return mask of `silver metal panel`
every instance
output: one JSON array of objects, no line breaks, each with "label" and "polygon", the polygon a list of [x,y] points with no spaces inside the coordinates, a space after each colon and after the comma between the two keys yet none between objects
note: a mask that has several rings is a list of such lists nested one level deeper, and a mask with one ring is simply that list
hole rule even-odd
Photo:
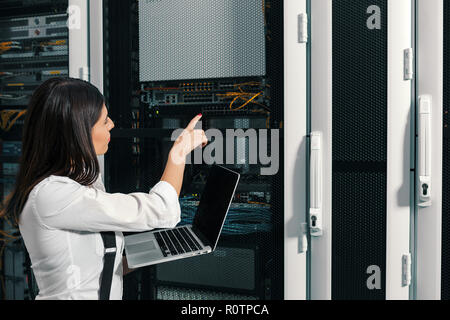
[{"label": "silver metal panel", "polygon": [[307,132],[307,44],[298,42],[298,15],[307,11],[306,0],[284,0],[284,77],[285,81],[284,96],[284,131],[285,137],[284,144],[284,221],[285,225],[284,238],[284,300],[305,300],[307,296],[307,280],[306,270],[307,252],[306,248],[307,244],[306,237],[302,233],[301,224],[307,222],[306,201],[306,192]]},{"label": "silver metal panel", "polygon": [[72,78],[76,78],[89,81],[89,39],[88,16],[88,5],[87,0],[69,0],[69,6],[67,11],[69,15],[68,19],[69,37],[69,76]]},{"label": "silver metal panel", "polygon": [[102,1],[89,1],[89,45],[90,82],[99,89],[100,92],[103,93],[103,33],[103,10]]},{"label": "silver metal panel", "polygon": [[263,5],[261,0],[186,0],[182,1],[174,0],[147,0],[139,2],[139,36],[140,58],[140,81],[155,81],[189,79],[255,76],[265,75],[265,43]]},{"label": "silver metal panel", "polygon": [[411,81],[404,79],[404,62],[403,58],[404,50],[412,47],[412,4],[410,0],[388,0],[388,139],[387,162],[387,187],[386,208],[387,212],[386,251],[386,300],[404,300],[409,299],[409,287],[402,285],[402,256],[410,251],[410,167],[411,147],[410,143],[411,123]]},{"label": "silver metal panel", "polygon": [[[99,89],[100,92],[103,93],[103,26],[103,1],[89,1],[89,27],[90,31],[89,36],[89,53],[90,75],[90,82]],[[104,171],[104,155],[99,155],[98,159],[103,182],[104,183],[105,172]]]},{"label": "silver metal panel", "polygon": [[442,193],[442,148],[443,116],[442,112],[443,96],[443,0],[417,0],[417,9],[417,97],[424,95],[432,95],[432,132],[431,183],[432,187],[431,206],[427,207],[417,207],[416,230],[416,299],[441,299],[441,269]]},{"label": "silver metal panel", "polygon": [[332,244],[332,219],[331,215],[332,209],[332,199],[331,195],[332,189],[332,74],[332,0],[312,0],[311,5],[311,118],[311,131],[317,131],[322,133],[322,172],[323,186],[322,219],[323,235],[319,237],[312,237],[310,246],[311,254],[311,300],[331,300],[331,284],[332,264],[331,260]]}]

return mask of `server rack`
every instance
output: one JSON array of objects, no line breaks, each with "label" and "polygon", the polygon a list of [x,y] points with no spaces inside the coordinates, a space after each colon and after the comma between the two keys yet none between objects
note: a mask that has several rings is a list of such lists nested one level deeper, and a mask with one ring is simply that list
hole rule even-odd
[{"label": "server rack", "polygon": [[[310,200],[318,205],[310,208],[310,226],[316,225],[311,234],[311,299],[409,299],[408,264],[410,257],[410,186],[411,75],[410,56],[412,45],[412,1],[332,1],[320,0],[311,2],[312,37],[311,66],[311,135],[317,142],[311,146],[311,172],[310,192],[314,192]],[[402,266],[407,271],[402,275]]]},{"label": "server rack", "polygon": [[[251,147],[249,138],[237,137],[234,152],[239,158],[237,163],[224,165],[240,172],[242,176],[216,252],[209,255],[142,268],[124,278],[124,299],[206,299],[210,298],[231,299],[274,299],[306,297],[306,249],[299,246],[299,239],[304,239],[300,223],[306,221],[306,205],[305,196],[287,190],[300,185],[299,191],[305,191],[306,181],[291,179],[305,178],[306,149],[306,43],[299,41],[298,30],[299,18],[306,15],[306,1],[226,1],[227,7],[221,11],[222,27],[229,28],[231,39],[219,38],[224,41],[235,41],[233,45],[220,47],[223,51],[207,66],[195,65],[196,54],[211,53],[209,43],[201,42],[194,28],[209,23],[211,28],[219,28],[213,18],[219,2],[190,1],[176,4],[171,1],[155,1],[138,3],[134,1],[104,1],[103,2],[104,48],[104,92],[111,117],[115,123],[109,150],[105,157],[105,183],[109,192],[146,192],[159,181],[172,142],[171,135],[175,129],[184,128],[190,119],[199,113],[203,114],[202,125],[204,130],[212,129],[225,133],[227,129],[267,131],[270,141],[271,131],[278,131],[280,139],[266,143],[270,151],[271,144],[279,144],[279,171],[274,175],[260,175],[261,164],[249,163]],[[182,224],[191,221],[207,174],[208,164],[187,164],[180,203],[182,207]],[[182,14],[198,18],[196,26],[188,24],[181,30],[176,19],[186,19]],[[173,51],[164,51],[166,46],[176,51],[179,44],[189,40],[178,59],[172,59]],[[141,11],[147,5],[160,14],[147,21]],[[250,35],[252,50],[240,45],[238,37]],[[257,23],[249,27],[241,15],[245,11],[248,19],[256,19]],[[227,61],[233,61],[239,66],[230,71]],[[284,59],[285,48],[295,53]],[[240,93],[247,97],[239,101],[233,98]],[[204,29],[203,38],[214,41]],[[293,144],[290,152],[285,151],[288,141]],[[182,66],[187,61],[194,61],[192,65]],[[239,28],[245,29],[249,34],[241,33]],[[239,65],[239,59],[248,63]],[[167,18],[158,24],[160,17]],[[235,13],[234,20],[227,20]],[[199,43],[200,49],[191,43]],[[284,229],[288,222],[292,227]],[[290,284],[288,274],[293,276]],[[298,52],[303,60],[298,61]],[[156,48],[160,53],[151,52]],[[289,88],[284,83],[292,83]]]},{"label": "server rack", "polygon": [[[43,0],[39,1],[2,1],[0,12],[0,106],[1,117],[0,144],[0,198],[2,202],[12,190],[17,172],[21,153],[23,121],[29,97],[35,88],[42,82],[51,77],[58,76],[67,76],[69,72],[69,32],[67,24],[67,1]],[[3,221],[1,229],[14,237],[5,237],[0,243],[1,248],[0,253],[0,299],[33,299],[37,290],[31,270],[28,255],[22,241],[18,230],[8,221]]]}]

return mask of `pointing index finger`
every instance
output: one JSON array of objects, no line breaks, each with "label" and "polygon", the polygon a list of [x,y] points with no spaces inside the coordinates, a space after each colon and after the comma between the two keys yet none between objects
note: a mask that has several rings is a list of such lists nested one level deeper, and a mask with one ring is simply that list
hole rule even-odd
[{"label": "pointing index finger", "polygon": [[191,120],[187,127],[187,129],[192,130],[194,130],[196,125],[201,118],[202,116],[201,112],[200,114],[199,114]]}]

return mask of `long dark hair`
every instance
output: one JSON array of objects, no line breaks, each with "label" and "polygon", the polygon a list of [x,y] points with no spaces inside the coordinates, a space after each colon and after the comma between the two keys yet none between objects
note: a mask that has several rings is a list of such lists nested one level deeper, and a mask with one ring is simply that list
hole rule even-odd
[{"label": "long dark hair", "polygon": [[40,182],[51,175],[66,176],[83,185],[89,186],[97,180],[99,173],[99,164],[92,140],[91,131],[100,117],[104,102],[103,96],[96,87],[85,81],[71,78],[51,78],[40,85],[33,94],[30,100],[25,118],[22,142],[22,154],[20,158],[20,165],[13,190],[6,198],[0,213],[0,218],[4,217],[17,225],[24,206],[32,189]]}]

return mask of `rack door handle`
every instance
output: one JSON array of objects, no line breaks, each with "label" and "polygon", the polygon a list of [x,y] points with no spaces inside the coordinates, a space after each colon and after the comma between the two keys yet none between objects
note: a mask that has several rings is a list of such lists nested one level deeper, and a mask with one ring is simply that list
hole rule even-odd
[{"label": "rack door handle", "polygon": [[424,95],[419,97],[418,141],[418,157],[419,187],[418,185],[419,193],[419,201],[418,206],[425,207],[431,206],[431,196],[432,192],[431,177],[431,169],[432,139],[431,130],[432,108],[432,99],[430,95]]},{"label": "rack door handle", "polygon": [[311,163],[310,172],[310,209],[309,214],[310,232],[311,236],[320,236],[323,234],[322,223],[322,195],[323,191],[322,166],[323,161],[322,156],[322,136],[321,132],[311,132],[311,158],[310,165]]}]

